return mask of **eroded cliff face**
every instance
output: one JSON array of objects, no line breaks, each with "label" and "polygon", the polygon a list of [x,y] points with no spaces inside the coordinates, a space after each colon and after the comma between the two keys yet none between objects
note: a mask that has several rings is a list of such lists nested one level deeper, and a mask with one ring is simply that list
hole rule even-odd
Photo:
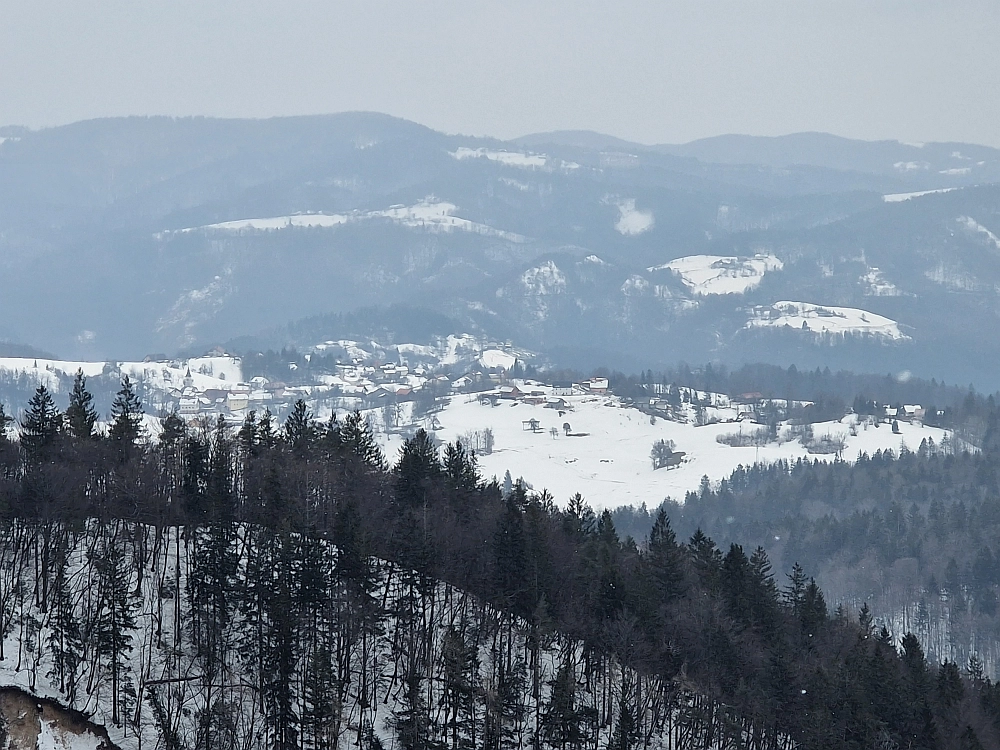
[{"label": "eroded cliff face", "polygon": [[39,698],[17,688],[5,687],[0,689],[0,750],[120,750],[109,739],[105,730],[89,721],[82,713],[70,710],[49,699]]}]

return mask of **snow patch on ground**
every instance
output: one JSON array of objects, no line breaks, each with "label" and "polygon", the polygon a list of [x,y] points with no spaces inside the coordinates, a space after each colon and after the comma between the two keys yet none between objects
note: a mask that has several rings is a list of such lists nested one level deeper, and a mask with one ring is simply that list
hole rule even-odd
[{"label": "snow patch on ground", "polygon": [[890,194],[886,194],[882,196],[884,202],[888,203],[892,203],[908,201],[912,199],[928,195],[946,193],[957,190],[959,188],[942,188],[930,190],[904,193]]},{"label": "snow patch on ground", "polygon": [[500,182],[510,187],[514,187],[520,191],[525,192],[529,191],[533,188],[529,183],[525,183],[512,178],[503,177],[500,178]]},{"label": "snow patch on ground", "polygon": [[902,333],[897,322],[886,317],[860,309],[844,307],[822,306],[804,302],[780,301],[769,307],[755,308],[753,316],[746,324],[746,328],[789,328],[815,334],[862,334],[890,340],[908,340],[910,337]]},{"label": "snow patch on ground", "polygon": [[449,202],[437,200],[434,196],[430,196],[410,206],[398,205],[385,209],[365,212],[357,211],[346,214],[301,214],[264,218],[253,218],[230,221],[183,229],[161,234],[184,233],[199,231],[237,233],[281,230],[291,228],[332,228],[346,224],[377,220],[387,220],[407,227],[445,232],[458,230],[498,237],[514,242],[524,242],[526,237],[455,216],[457,206]]},{"label": "snow patch on ground", "polygon": [[492,349],[482,352],[479,361],[482,366],[488,368],[500,368],[504,370],[509,370],[513,367],[517,360],[516,356],[508,352],[497,349]]},{"label": "snow patch on ground", "polygon": [[965,175],[972,173],[972,167],[966,167],[962,168],[951,168],[939,171],[939,174],[952,176]]},{"label": "snow patch on ground", "polygon": [[93,734],[77,734],[64,731],[52,722],[43,718],[40,722],[40,730],[36,746],[37,750],[98,750],[102,747],[103,739]]},{"label": "snow patch on ground", "polygon": [[864,292],[865,296],[887,297],[903,296],[904,294],[900,289],[886,279],[882,271],[876,267],[870,267],[868,271],[860,277],[860,282],[864,288]]},{"label": "snow patch on ground", "polygon": [[650,267],[647,271],[669,270],[679,275],[683,283],[696,295],[705,295],[743,294],[757,287],[766,272],[783,269],[783,262],[772,254],[758,254],[751,258],[704,255],[686,256],[659,266]]},{"label": "snow patch on ground", "polygon": [[617,201],[616,205],[619,211],[619,217],[615,224],[616,231],[625,236],[637,236],[651,229],[655,223],[654,217],[651,211],[636,209],[636,201],[632,199]]},{"label": "snow patch on ground", "polygon": [[926,162],[905,161],[895,162],[893,166],[896,170],[901,172],[905,172],[922,170],[926,170],[930,168],[930,164]]}]

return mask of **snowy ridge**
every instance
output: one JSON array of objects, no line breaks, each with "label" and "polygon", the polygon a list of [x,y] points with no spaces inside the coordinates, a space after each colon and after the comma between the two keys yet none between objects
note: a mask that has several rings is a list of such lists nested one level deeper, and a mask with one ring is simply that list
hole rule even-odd
[{"label": "snowy ridge", "polygon": [[682,257],[661,265],[648,268],[650,272],[666,269],[676,273],[693,294],[702,296],[732,294],[743,294],[757,287],[767,272],[783,269],[783,262],[772,254],[758,254],[750,258],[731,256],[698,255]]},{"label": "snowy ridge", "polygon": [[527,239],[519,234],[503,231],[485,224],[475,222],[455,216],[456,204],[428,197],[410,206],[398,205],[386,209],[363,212],[357,211],[346,214],[300,214],[263,218],[251,218],[229,221],[165,232],[161,236],[178,233],[201,232],[220,232],[231,233],[276,231],[292,228],[334,228],[345,224],[381,220],[387,220],[406,227],[445,232],[456,230],[497,237],[514,242],[523,242]]},{"label": "snowy ridge", "polygon": [[502,150],[495,150],[482,147],[478,148],[460,147],[448,154],[457,160],[476,159],[484,158],[502,165],[526,169],[537,169],[551,171],[557,169],[568,171],[579,169],[580,165],[574,162],[552,159],[549,155]]},{"label": "snowy ridge", "polygon": [[755,308],[750,319],[746,324],[746,328],[790,328],[819,336],[829,334],[842,336],[847,334],[864,335],[894,341],[910,340],[909,336],[901,332],[897,322],[886,317],[860,309],[844,307],[824,306],[804,302],[780,301],[769,307]]},{"label": "snowy ridge", "polygon": [[892,194],[886,194],[882,196],[884,202],[889,203],[894,203],[907,201],[928,195],[946,193],[958,190],[958,188],[941,188],[930,190]]}]

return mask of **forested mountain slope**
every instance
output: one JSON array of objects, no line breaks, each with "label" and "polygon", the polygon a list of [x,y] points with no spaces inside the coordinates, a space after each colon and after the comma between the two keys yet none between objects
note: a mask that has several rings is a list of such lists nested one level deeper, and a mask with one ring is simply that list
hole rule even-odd
[{"label": "forested mountain slope", "polygon": [[169,416],[159,440],[149,445],[140,433],[139,406],[126,387],[116,402],[108,437],[95,437],[92,421],[73,404],[65,421],[40,387],[22,419],[20,444],[0,443],[3,669],[8,678],[97,712],[123,742],[136,745],[137,728],[166,748],[387,746],[405,747],[743,747],[866,748],[878,743],[927,748],[997,746],[1000,691],[980,674],[967,681],[953,663],[930,668],[917,639],[874,632],[868,611],[829,610],[819,585],[794,567],[785,586],[775,579],[766,551],[731,545],[725,553],[700,531],[681,544],[662,513],[642,547],[618,536],[610,512],[597,518],[580,498],[559,511],[548,497],[481,483],[473,457],[455,442],[440,454],[422,431],[406,443],[390,471],[360,416],[318,425],[301,402],[278,431],[269,418],[248,418],[235,434],[222,423],[196,432]]}]

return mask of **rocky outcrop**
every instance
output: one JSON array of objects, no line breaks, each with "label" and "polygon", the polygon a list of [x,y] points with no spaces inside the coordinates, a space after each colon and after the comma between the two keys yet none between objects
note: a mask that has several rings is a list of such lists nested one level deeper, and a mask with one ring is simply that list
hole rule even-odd
[{"label": "rocky outcrop", "polygon": [[119,750],[118,746],[111,741],[105,729],[89,721],[85,714],[65,707],[52,699],[40,698],[16,687],[2,687],[0,691],[0,750]]}]

